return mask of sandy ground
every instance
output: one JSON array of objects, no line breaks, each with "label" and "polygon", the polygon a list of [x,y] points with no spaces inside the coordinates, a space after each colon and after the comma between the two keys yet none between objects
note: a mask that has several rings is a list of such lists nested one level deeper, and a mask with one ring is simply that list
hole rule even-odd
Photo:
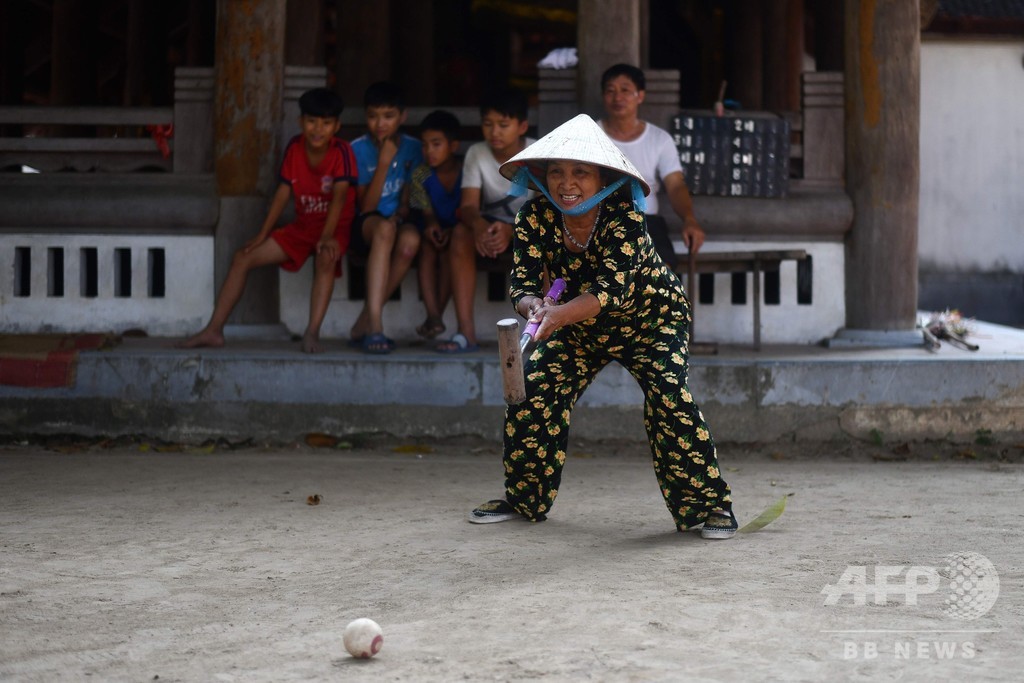
[{"label": "sandy ground", "polygon": [[[495,444],[455,440],[417,444],[381,439],[343,450],[293,446],[159,453],[145,444],[70,445],[6,444],[0,450],[0,681],[341,681],[1018,680],[1023,666],[1024,598],[1022,594],[1024,453],[1020,445],[911,444],[896,448],[857,444],[779,444],[722,447],[721,463],[734,491],[741,525],[783,495],[789,495],[786,513],[766,529],[721,542],[674,532],[642,444],[580,443],[570,453],[559,498],[548,522],[476,526],[464,521],[469,508],[499,492],[502,468]],[[341,632],[356,617],[374,618],[385,630],[384,650],[371,661],[354,660],[343,651]],[[973,589],[946,566],[955,553],[965,553],[975,571],[988,559],[997,571],[998,594],[992,594],[992,575]],[[988,610],[974,619],[953,618],[957,587]],[[830,606],[822,588],[840,585],[845,573],[848,591]],[[849,581],[860,570],[866,578],[858,588]]]}]

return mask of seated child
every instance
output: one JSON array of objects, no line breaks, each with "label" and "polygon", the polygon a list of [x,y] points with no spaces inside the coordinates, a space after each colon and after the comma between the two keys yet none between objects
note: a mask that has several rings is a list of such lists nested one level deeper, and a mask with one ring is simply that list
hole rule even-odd
[{"label": "seated child", "polygon": [[514,87],[486,95],[480,105],[481,125],[484,141],[473,144],[468,150],[464,162],[459,224],[453,229],[450,249],[452,296],[458,327],[457,334],[437,345],[436,350],[442,353],[464,353],[479,349],[475,332],[474,305],[477,276],[477,257],[495,259],[511,249],[514,222],[519,208],[535,195],[531,192],[517,198],[507,194],[512,184],[498,172],[499,166],[534,141],[526,136],[528,125],[528,102],[525,94]]},{"label": "seated child", "polygon": [[[334,136],[339,129],[343,104],[340,96],[324,87],[305,92],[299,99],[301,133],[289,141],[279,173],[280,182],[260,231],[235,254],[228,273],[219,293],[209,322],[200,332],[178,344],[182,348],[224,346],[224,327],[231,312],[243,294],[248,272],[254,268],[275,264],[287,271],[298,271],[309,256],[316,256],[308,325],[302,340],[302,350],[309,354],[323,351],[319,338],[321,326],[331,299],[335,278],[341,275],[341,258],[347,249],[355,210],[355,184],[358,176],[356,161],[350,144]],[[294,195],[295,222],[278,229],[274,228],[288,202],[290,195]]]},{"label": "seated child", "polygon": [[456,155],[459,145],[460,121],[451,113],[440,109],[428,114],[421,123],[420,130],[425,163],[414,170],[411,185],[410,208],[422,213],[423,235],[419,260],[418,277],[420,292],[426,311],[426,319],[417,329],[417,334],[429,340],[444,332],[443,314],[451,295],[450,272],[447,251],[451,230],[458,221],[462,176],[462,159]]},{"label": "seated child", "polygon": [[368,132],[353,141],[352,146],[358,165],[358,192],[360,215],[353,228],[353,247],[367,253],[366,272],[366,297],[363,309],[350,331],[351,343],[361,347],[365,353],[380,354],[390,353],[395,343],[384,335],[382,318],[384,304],[401,283],[419,250],[420,236],[418,228],[410,219],[408,193],[412,170],[422,163],[421,143],[413,137],[400,132],[400,126],[405,122],[407,114],[401,89],[392,83],[378,81],[367,88],[364,100]]}]

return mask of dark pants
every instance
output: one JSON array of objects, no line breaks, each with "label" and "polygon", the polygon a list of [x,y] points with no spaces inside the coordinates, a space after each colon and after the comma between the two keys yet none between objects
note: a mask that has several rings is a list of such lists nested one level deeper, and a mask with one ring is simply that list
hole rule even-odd
[{"label": "dark pants", "polygon": [[719,471],[715,444],[705,421],[687,388],[688,313],[684,311],[671,321],[651,312],[632,326],[632,334],[622,334],[619,328],[573,325],[560,329],[546,342],[540,344],[525,362],[527,402],[507,408],[504,437],[504,463],[506,475],[506,499],[522,514],[532,521],[544,520],[557,495],[568,444],[570,416],[575,403],[600,370],[613,360],[622,364],[639,383],[645,396],[644,417],[657,479],[668,509],[680,531],[702,523],[712,509],[731,509],[730,490]]}]

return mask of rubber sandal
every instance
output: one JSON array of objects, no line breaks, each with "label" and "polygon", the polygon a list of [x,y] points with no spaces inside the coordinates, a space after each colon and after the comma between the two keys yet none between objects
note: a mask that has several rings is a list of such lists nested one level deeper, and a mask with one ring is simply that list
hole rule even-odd
[{"label": "rubber sandal", "polygon": [[[350,338],[347,342],[347,345],[352,348],[362,350],[364,346],[366,335],[359,336]],[[385,337],[390,350],[394,350],[396,348],[396,344],[395,340],[389,337]]]},{"label": "rubber sandal", "polygon": [[479,350],[479,344],[470,344],[465,336],[461,333],[457,333],[448,340],[440,342],[435,348],[438,353],[449,354],[457,354],[474,352]]},{"label": "rubber sandal", "polygon": [[394,347],[394,342],[388,338],[382,333],[367,334],[362,340],[362,349],[365,353],[377,355],[390,354]]}]

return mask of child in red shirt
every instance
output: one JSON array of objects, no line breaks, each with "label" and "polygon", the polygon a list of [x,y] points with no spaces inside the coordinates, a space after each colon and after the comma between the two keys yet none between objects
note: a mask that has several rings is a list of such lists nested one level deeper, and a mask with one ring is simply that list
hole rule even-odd
[{"label": "child in red shirt", "polygon": [[[200,332],[177,345],[183,348],[224,346],[224,326],[232,310],[242,296],[248,271],[261,266],[277,264],[287,271],[298,271],[310,255],[316,256],[308,326],[303,336],[302,351],[316,354],[323,350],[319,339],[320,329],[332,295],[335,279],[341,275],[341,258],[348,248],[351,225],[355,211],[355,187],[358,176],[356,160],[349,143],[334,136],[339,130],[343,103],[337,94],[325,88],[317,88],[306,92],[299,98],[301,135],[295,136],[288,145],[280,170],[280,182],[263,225],[258,234],[235,254],[228,274],[218,296],[209,322]],[[295,222],[275,230],[275,226],[291,196],[294,194]]]}]

